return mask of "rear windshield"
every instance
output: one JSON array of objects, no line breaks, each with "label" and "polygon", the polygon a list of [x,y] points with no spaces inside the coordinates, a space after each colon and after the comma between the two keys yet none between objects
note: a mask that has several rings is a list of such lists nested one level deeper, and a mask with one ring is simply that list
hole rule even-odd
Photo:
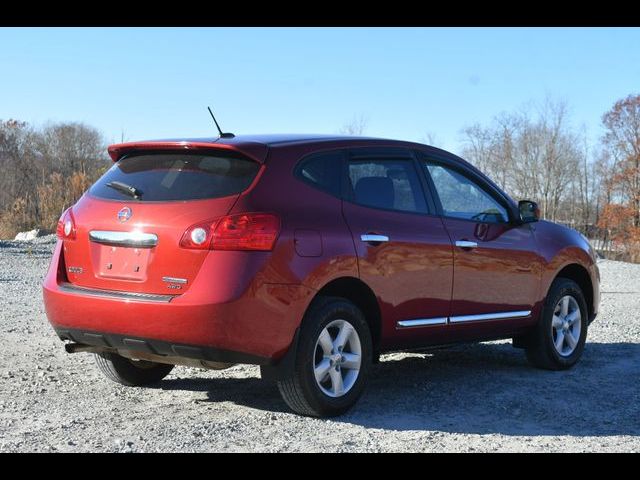
[{"label": "rear windshield", "polygon": [[254,179],[259,169],[259,163],[247,159],[235,157],[228,154],[216,154],[154,153],[127,156],[115,163],[89,190],[90,194],[98,198],[118,200],[159,201],[192,200],[217,198],[237,194],[246,189]]}]

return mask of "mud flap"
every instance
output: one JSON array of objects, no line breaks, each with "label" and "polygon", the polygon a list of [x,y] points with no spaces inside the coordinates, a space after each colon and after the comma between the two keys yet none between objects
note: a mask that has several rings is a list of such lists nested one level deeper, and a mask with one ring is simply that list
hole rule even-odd
[{"label": "mud flap", "polygon": [[298,328],[295,332],[293,339],[287,352],[280,360],[273,364],[264,365],[260,365],[261,379],[275,382],[288,377],[292,374],[294,370],[297,351],[299,334],[300,329]]},{"label": "mud flap", "polygon": [[530,335],[519,335],[521,336],[513,337],[512,340],[512,346],[515,348],[520,349],[524,349],[528,347],[531,342],[531,340]]}]

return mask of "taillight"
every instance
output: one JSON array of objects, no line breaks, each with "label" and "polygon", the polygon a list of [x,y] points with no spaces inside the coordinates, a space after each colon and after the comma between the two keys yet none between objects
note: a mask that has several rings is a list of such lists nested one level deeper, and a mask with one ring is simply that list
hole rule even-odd
[{"label": "taillight", "polygon": [[213,230],[217,222],[212,221],[197,224],[192,226],[184,233],[180,242],[180,246],[184,248],[195,249],[209,249],[211,244],[211,240],[213,236]]},{"label": "taillight", "polygon": [[261,213],[247,213],[222,217],[216,221],[205,222],[191,226],[184,234],[180,242],[180,247],[195,249],[231,250],[243,250],[266,251],[272,250],[280,230],[280,221],[277,215]]},{"label": "taillight", "polygon": [[72,211],[71,207],[64,211],[59,220],[57,226],[56,233],[58,238],[63,240],[65,239],[74,240],[76,237],[76,229],[75,222]]},{"label": "taillight", "polygon": [[280,227],[280,222],[278,217],[272,214],[254,213],[249,213],[223,217],[224,218],[220,219],[215,229],[212,241],[212,249],[217,250],[260,250],[267,251],[272,249],[279,233]]}]

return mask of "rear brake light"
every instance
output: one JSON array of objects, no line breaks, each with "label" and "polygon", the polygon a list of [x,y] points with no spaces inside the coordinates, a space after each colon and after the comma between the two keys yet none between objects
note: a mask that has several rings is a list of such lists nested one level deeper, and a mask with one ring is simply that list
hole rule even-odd
[{"label": "rear brake light", "polygon": [[66,239],[72,240],[76,238],[76,229],[75,222],[72,211],[71,207],[64,211],[59,220],[57,225],[56,232],[58,238],[63,240]]},{"label": "rear brake light", "polygon": [[267,251],[272,249],[279,233],[280,227],[280,222],[278,217],[272,214],[251,213],[224,217],[219,221],[215,229],[212,244],[212,249],[217,250],[258,250]]},{"label": "rear brake light", "polygon": [[180,247],[195,249],[231,250],[243,250],[266,251],[272,250],[280,230],[280,220],[276,215],[260,213],[248,213],[222,217],[218,221],[205,222],[191,226],[184,234],[180,242]]}]

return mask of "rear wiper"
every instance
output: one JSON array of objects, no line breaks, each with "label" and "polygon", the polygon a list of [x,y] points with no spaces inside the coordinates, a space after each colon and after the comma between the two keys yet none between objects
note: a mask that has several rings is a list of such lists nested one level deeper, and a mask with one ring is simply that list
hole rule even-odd
[{"label": "rear wiper", "polygon": [[136,188],[122,182],[116,181],[112,181],[105,184],[107,186],[132,197],[135,199],[141,198],[142,192]]}]

